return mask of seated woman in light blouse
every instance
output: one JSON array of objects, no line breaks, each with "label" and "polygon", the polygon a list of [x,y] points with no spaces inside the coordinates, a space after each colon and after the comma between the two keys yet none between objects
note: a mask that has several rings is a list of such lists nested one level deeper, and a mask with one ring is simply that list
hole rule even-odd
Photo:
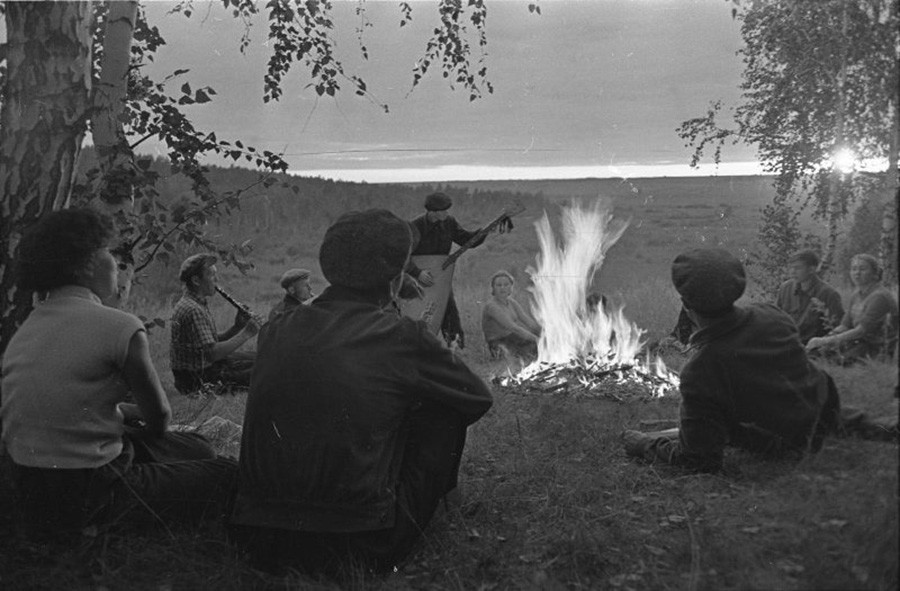
[{"label": "seated woman in light blouse", "polygon": [[[102,304],[113,299],[118,283],[117,261],[108,248],[116,233],[110,218],[88,209],[68,209],[49,213],[27,230],[20,242],[17,263],[19,289],[46,295],[12,336],[2,360],[0,418],[2,437],[0,460],[14,483],[16,510],[25,534],[36,537],[76,539],[87,525],[109,526],[124,522],[190,521],[221,516],[237,476],[237,464],[233,459],[217,457],[209,442],[199,435],[168,431],[171,409],[150,357],[148,338],[142,321],[132,314]],[[127,419],[144,426],[126,426]]]},{"label": "seated woman in light blouse", "polygon": [[821,348],[828,349],[839,349],[843,363],[850,363],[865,358],[892,357],[897,344],[898,332],[898,303],[893,294],[881,284],[882,269],[877,259],[870,254],[857,254],[851,259],[850,278],[855,288],[840,325],[833,329],[828,335],[811,339],[805,348],[810,351]]},{"label": "seated woman in light blouse", "polygon": [[514,284],[514,279],[510,273],[502,270],[495,273],[490,279],[491,297],[483,309],[482,322],[482,329],[492,357],[496,357],[504,349],[514,356],[530,361],[537,357],[537,345],[541,330],[539,325],[519,303],[511,297]]}]

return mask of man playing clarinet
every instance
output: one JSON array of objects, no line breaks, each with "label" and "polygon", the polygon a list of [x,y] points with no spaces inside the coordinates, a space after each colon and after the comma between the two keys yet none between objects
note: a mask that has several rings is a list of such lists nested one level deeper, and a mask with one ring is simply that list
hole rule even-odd
[{"label": "man playing clarinet", "polygon": [[[452,204],[451,198],[441,191],[427,196],[424,205],[427,212],[410,221],[418,235],[418,241],[411,255],[448,255],[453,243],[462,246],[478,235],[479,230],[471,231],[463,229],[456,220],[448,211]],[[455,343],[460,349],[465,347],[464,335],[457,306],[451,289],[441,325],[441,332],[444,339],[448,344]],[[428,270],[419,269],[414,263],[410,262],[406,271],[424,286],[429,287],[434,284],[434,279]],[[485,236],[481,236],[471,247],[479,246],[484,240]]]},{"label": "man playing clarinet", "polygon": [[237,351],[259,331],[259,323],[244,311],[238,310],[233,326],[223,333],[218,332],[206,300],[216,293],[217,281],[216,256],[209,254],[196,254],[187,258],[181,265],[179,277],[183,285],[183,295],[176,304],[171,322],[170,358],[176,389],[185,394],[196,392],[206,382],[220,382],[226,385],[248,387],[256,352]]}]

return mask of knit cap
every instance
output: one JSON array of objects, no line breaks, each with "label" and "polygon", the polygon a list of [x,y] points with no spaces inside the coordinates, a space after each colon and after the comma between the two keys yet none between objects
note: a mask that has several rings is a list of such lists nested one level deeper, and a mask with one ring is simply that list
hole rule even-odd
[{"label": "knit cap", "polygon": [[409,224],[383,208],[362,211],[348,212],[340,217],[326,232],[319,254],[321,268],[324,276],[332,284],[357,289],[369,289],[385,286],[403,270],[409,256],[412,240]]},{"label": "knit cap", "polygon": [[442,192],[436,192],[427,196],[425,200],[425,209],[429,211],[441,211],[449,209],[452,205],[452,201],[449,196]]},{"label": "knit cap", "polygon": [[677,256],[673,262],[671,272],[673,284],[687,307],[702,315],[714,317],[729,312],[734,302],[743,295],[746,285],[746,276],[742,263],[734,255],[723,249],[700,248],[687,251]]}]

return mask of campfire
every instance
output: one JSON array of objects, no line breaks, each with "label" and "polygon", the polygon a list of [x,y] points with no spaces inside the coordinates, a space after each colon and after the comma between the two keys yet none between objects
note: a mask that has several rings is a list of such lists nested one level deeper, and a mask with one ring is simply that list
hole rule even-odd
[{"label": "campfire", "polygon": [[617,307],[600,302],[589,308],[587,296],[592,280],[600,269],[608,251],[627,229],[627,222],[613,218],[605,203],[599,201],[590,208],[574,203],[562,210],[561,239],[556,238],[546,213],[536,225],[541,251],[536,260],[536,267],[526,269],[533,281],[534,315],[543,328],[539,343],[537,360],[516,370],[508,367],[506,375],[495,378],[496,383],[526,393],[552,394],[563,393],[575,396],[601,396],[621,400],[627,397],[659,397],[678,389],[678,379],[660,359],[641,354],[643,330],[625,317],[622,306]]}]

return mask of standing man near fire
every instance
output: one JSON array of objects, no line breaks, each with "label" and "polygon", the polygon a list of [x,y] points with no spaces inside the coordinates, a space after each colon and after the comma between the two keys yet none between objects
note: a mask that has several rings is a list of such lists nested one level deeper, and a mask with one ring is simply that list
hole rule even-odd
[{"label": "standing man near fire", "polygon": [[779,289],[776,305],[792,317],[798,328],[801,342],[805,345],[811,338],[825,335],[839,324],[844,315],[840,294],[818,276],[819,258],[813,250],[803,250],[794,254],[789,261],[789,270],[791,277]]},{"label": "standing man near fire", "polygon": [[[426,196],[424,204],[426,212],[410,222],[418,233],[418,244],[414,246],[412,255],[449,255],[453,243],[461,246],[479,235],[480,230],[471,231],[463,229],[457,221],[448,211],[452,205],[451,197],[442,192],[437,192]],[[459,348],[465,348],[465,339],[457,306],[451,287],[441,326],[441,333],[448,345],[455,342]],[[426,288],[434,285],[434,278],[430,272],[419,268],[410,261],[406,271]],[[485,236],[481,236],[471,247],[476,247],[483,243]]]},{"label": "standing man near fire", "polygon": [[241,312],[237,312],[233,326],[223,333],[219,333],[206,300],[216,293],[217,280],[216,257],[210,254],[196,254],[185,259],[181,266],[179,277],[183,285],[183,295],[176,304],[171,322],[170,361],[176,387],[181,393],[192,393],[199,389],[204,382],[219,382],[248,387],[255,357],[254,352],[237,352],[240,348],[258,332],[259,326],[256,320]]}]

